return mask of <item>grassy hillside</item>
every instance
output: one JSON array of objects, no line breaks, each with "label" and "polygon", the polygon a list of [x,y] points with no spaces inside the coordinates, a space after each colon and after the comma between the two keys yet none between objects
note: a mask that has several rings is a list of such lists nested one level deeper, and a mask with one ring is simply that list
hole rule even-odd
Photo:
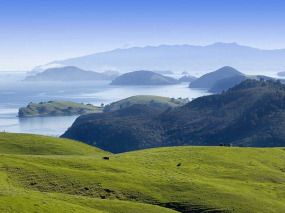
[{"label": "grassy hillside", "polygon": [[148,105],[149,106],[164,109],[166,109],[170,107],[176,107],[181,106],[189,102],[189,100],[183,99],[178,99],[163,97],[159,96],[145,95],[136,95],[138,96],[134,96],[118,101],[106,106],[105,107],[104,111],[108,111],[117,110],[123,108],[130,107],[131,105],[138,104]]},{"label": "grassy hillside", "polygon": [[38,135],[28,134],[22,134],[0,133],[0,154],[8,154],[31,155],[81,155],[86,156],[84,155],[104,154],[109,153],[94,147],[89,146],[81,142],[74,141],[66,139],[57,138]]},{"label": "grassy hillside", "polygon": [[[114,155],[89,147],[94,154],[84,151],[80,154],[71,155],[54,153],[39,156],[37,150],[34,155],[26,151],[21,154],[16,150],[14,155],[12,149],[7,149],[0,154],[0,212],[127,212],[173,212],[170,208],[182,212],[284,212],[285,208],[285,148],[242,148],[220,147],[175,147],[144,150]],[[0,135],[8,144],[16,137],[18,142],[13,141],[15,147],[27,142],[27,135],[2,133]],[[82,143],[54,138],[53,143],[66,143],[80,145]],[[33,136],[35,141],[30,148],[32,150],[37,141],[43,141],[44,136]],[[52,145],[41,142],[42,148]],[[101,158],[107,155],[111,157],[109,161]],[[1,151],[5,143],[1,138]],[[67,146],[69,151],[71,146]],[[181,166],[176,165],[181,162]]]},{"label": "grassy hillside", "polygon": [[34,103],[29,103],[27,107],[24,107],[20,108],[18,113],[19,117],[24,117],[43,116],[48,116],[69,115],[80,115],[90,113],[101,112],[102,108],[96,106],[90,105],[84,105],[84,104],[67,101],[49,101],[49,102],[42,103],[44,102],[38,104]]}]

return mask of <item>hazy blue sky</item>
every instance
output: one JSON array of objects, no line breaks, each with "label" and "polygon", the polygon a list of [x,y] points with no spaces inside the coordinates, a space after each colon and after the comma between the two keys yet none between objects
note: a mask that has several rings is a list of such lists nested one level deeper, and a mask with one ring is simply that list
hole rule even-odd
[{"label": "hazy blue sky", "polygon": [[11,0],[0,0],[0,70],[29,70],[35,66],[49,62],[53,60],[79,56],[107,50],[137,46],[168,44],[184,44],[205,45],[216,42],[237,42],[241,44],[266,49],[285,48],[285,0],[279,0],[112,0]]}]

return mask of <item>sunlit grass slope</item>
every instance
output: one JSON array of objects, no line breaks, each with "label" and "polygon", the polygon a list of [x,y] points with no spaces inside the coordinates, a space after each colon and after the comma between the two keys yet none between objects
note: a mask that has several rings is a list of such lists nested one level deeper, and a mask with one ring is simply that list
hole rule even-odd
[{"label": "sunlit grass slope", "polygon": [[[222,147],[173,147],[144,150],[114,155],[74,141],[52,138],[41,136],[1,133],[0,138],[0,199],[0,212],[100,212],[171,212],[171,208],[181,212],[285,212],[285,148],[244,148]],[[40,153],[37,147],[32,155],[33,146],[36,146],[38,140],[42,148],[48,150],[45,146],[53,146],[52,143],[71,144],[66,149],[69,154],[63,153],[65,149],[61,148],[61,153],[52,152],[52,150]],[[22,144],[27,144],[30,138],[35,139],[34,143],[30,143],[30,150],[21,152],[19,146],[26,148]],[[2,149],[9,141],[14,141],[15,151],[14,155],[12,145],[8,148]],[[111,160],[103,160],[102,156],[109,156]],[[48,143],[43,143],[45,138]],[[176,165],[181,162],[181,166]]]},{"label": "sunlit grass slope", "polygon": [[104,111],[110,111],[117,110],[123,108],[129,107],[132,105],[137,104],[141,104],[150,106],[163,109],[166,109],[170,107],[172,108],[185,105],[189,102],[189,100],[183,99],[177,99],[159,96],[149,95],[136,95],[138,96],[134,96],[106,105]]},{"label": "sunlit grass slope", "polygon": [[44,136],[39,135],[27,134],[18,134],[4,133],[0,133],[0,154],[10,154],[33,155],[87,155],[102,154],[106,153],[106,152],[95,147],[90,146],[80,142],[70,140]]}]

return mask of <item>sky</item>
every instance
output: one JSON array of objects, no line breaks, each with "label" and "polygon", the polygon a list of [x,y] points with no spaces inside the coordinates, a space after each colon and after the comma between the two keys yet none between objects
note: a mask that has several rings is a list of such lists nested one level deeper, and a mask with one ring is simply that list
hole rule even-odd
[{"label": "sky", "polygon": [[0,71],[23,71],[30,70],[36,66],[53,61],[121,48],[141,46],[168,44],[179,44],[206,45],[218,42],[233,42],[262,49],[276,49],[285,48],[285,0],[279,0],[0,0]]}]

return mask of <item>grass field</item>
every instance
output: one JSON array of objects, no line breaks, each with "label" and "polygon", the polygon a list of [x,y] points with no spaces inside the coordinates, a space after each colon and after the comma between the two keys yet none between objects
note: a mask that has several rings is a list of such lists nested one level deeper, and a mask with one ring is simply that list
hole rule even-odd
[{"label": "grass field", "polygon": [[[285,212],[285,148],[245,148],[223,147],[176,147],[151,149],[119,154],[115,155],[75,141],[41,136],[21,134],[0,133],[0,212],[175,212],[174,210],[181,212]],[[111,160],[103,160],[102,156],[108,156]],[[177,163],[182,163],[178,168]]]}]

